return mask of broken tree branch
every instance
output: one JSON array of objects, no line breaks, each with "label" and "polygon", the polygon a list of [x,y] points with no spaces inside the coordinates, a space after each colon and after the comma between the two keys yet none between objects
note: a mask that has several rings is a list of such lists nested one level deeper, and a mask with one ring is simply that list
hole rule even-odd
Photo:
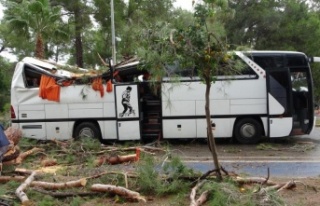
[{"label": "broken tree branch", "polygon": [[135,153],[137,154],[125,155],[121,156],[119,155],[105,156],[101,156],[95,161],[95,165],[98,166],[100,166],[105,163],[112,164],[110,165],[121,164],[127,162],[131,162],[138,161],[140,157],[140,151],[138,152]]},{"label": "broken tree branch", "polygon": [[83,196],[97,195],[99,193],[95,192],[58,192],[48,191],[38,188],[34,188],[32,189],[40,193],[52,196],[53,197],[61,198],[64,197]]},{"label": "broken tree branch", "polygon": [[206,202],[208,197],[209,192],[207,190],[202,193],[198,199],[196,199],[196,195],[198,188],[199,188],[206,182],[204,181],[200,181],[202,182],[198,182],[192,189],[190,195],[190,206],[199,206]]},{"label": "broken tree branch", "polygon": [[240,177],[238,176],[233,180],[240,184],[253,184],[257,183],[258,184],[263,184],[261,183],[268,185],[276,185],[276,183],[266,179],[267,178],[259,177]]},{"label": "broken tree branch", "polygon": [[3,162],[3,165],[7,165],[20,164],[22,163],[24,159],[25,159],[30,155],[34,153],[41,152],[42,152],[45,150],[41,148],[34,148],[32,149],[22,153],[15,159],[8,161]]},{"label": "broken tree branch", "polygon": [[52,183],[40,181],[35,181],[30,184],[33,186],[35,186],[40,187],[46,189],[53,190],[69,188],[76,187],[84,187],[86,185],[87,181],[85,178],[82,178],[82,179],[65,182],[59,183]]},{"label": "broken tree branch", "polygon": [[25,180],[26,178],[23,176],[0,176],[0,183],[5,183],[11,181],[16,181],[21,182]]},{"label": "broken tree branch", "polygon": [[285,189],[291,189],[295,187],[296,187],[296,185],[295,181],[292,180],[286,183],[276,191],[279,192]]},{"label": "broken tree branch", "polygon": [[146,202],[146,201],[145,197],[141,196],[140,193],[133,191],[130,190],[123,187],[106,184],[94,184],[91,186],[91,190],[93,191],[102,192],[108,192],[114,194],[119,195],[126,198],[134,200]]},{"label": "broken tree branch", "polygon": [[23,190],[31,184],[34,179],[34,178],[36,174],[36,172],[32,172],[32,174],[17,188],[15,192],[16,196],[21,200],[22,204],[25,204],[29,202],[29,200],[27,196],[23,191]]},{"label": "broken tree branch", "polygon": [[[86,185],[87,181],[88,178],[81,178],[81,179],[65,182],[57,182],[53,183],[40,181],[32,181],[30,184],[33,186],[40,187],[46,189],[53,190],[70,188],[75,187],[83,187]],[[22,176],[0,176],[0,183],[2,183],[10,181],[18,181],[20,182],[24,180],[26,178]],[[14,171],[17,172],[25,174],[30,174],[30,170],[27,170],[22,168],[18,168]],[[36,171],[31,172],[31,174],[35,174],[32,176],[38,176],[38,174],[41,174],[41,170],[40,172]]]}]

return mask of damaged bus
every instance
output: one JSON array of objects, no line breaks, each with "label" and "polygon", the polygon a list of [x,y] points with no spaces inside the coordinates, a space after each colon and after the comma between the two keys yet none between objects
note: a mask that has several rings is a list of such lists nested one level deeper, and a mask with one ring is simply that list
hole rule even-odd
[{"label": "damaged bus", "polygon": [[[164,77],[155,84],[148,80],[148,71],[138,69],[139,62],[133,62],[112,67],[112,72],[100,74],[88,74],[87,70],[77,74],[64,70],[51,63],[31,58],[26,58],[17,63],[12,81],[11,92],[11,111],[12,125],[22,130],[25,137],[43,140],[57,139],[64,140],[81,136],[95,137],[101,140],[139,140],[143,138],[161,138],[165,139],[180,138],[207,138],[205,115],[205,86],[199,78],[187,71],[180,71],[177,78]],[[211,119],[216,125],[214,133],[216,138],[233,138],[242,143],[256,143],[263,137],[275,138],[288,136],[309,134],[314,126],[313,86],[309,59],[304,53],[284,51],[248,51],[244,52],[236,51],[235,55],[245,66],[238,75],[217,76],[216,80],[212,85],[210,97]]]}]

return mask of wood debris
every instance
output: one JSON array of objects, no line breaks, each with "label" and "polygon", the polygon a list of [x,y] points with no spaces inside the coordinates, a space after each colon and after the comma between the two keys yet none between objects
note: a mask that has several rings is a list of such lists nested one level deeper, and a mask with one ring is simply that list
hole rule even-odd
[{"label": "wood debris", "polygon": [[20,199],[23,205],[28,205],[30,201],[28,197],[24,192],[23,190],[25,190],[32,182],[33,181],[36,174],[36,172],[33,172],[21,185],[17,188],[15,192],[16,196]]},{"label": "wood debris", "polygon": [[105,184],[94,184],[91,186],[91,190],[93,191],[100,192],[107,192],[109,193],[118,195],[126,198],[129,199],[145,202],[147,202],[146,201],[145,197],[141,196],[140,193],[133,191],[130,190],[123,187],[113,185]]}]

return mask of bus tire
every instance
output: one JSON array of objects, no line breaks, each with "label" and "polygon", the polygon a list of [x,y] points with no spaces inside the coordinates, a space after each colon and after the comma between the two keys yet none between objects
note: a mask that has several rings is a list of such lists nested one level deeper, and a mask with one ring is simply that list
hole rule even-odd
[{"label": "bus tire", "polygon": [[81,138],[96,138],[100,140],[101,140],[101,135],[100,130],[98,126],[92,122],[83,122],[76,126],[74,133],[74,136],[76,139]]},{"label": "bus tire", "polygon": [[262,133],[262,127],[260,123],[255,119],[251,118],[243,118],[245,119],[240,119],[240,120],[236,122],[234,133],[234,136],[239,143],[244,144],[254,144],[258,143],[261,139]]}]

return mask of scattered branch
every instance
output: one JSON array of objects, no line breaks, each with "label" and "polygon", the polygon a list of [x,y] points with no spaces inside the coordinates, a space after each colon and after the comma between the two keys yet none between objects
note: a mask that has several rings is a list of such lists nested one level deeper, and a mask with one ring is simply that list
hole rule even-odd
[{"label": "scattered branch", "polygon": [[133,191],[130,190],[123,187],[106,184],[94,184],[91,186],[91,190],[93,191],[102,192],[108,192],[114,194],[130,199],[138,201],[146,202],[146,201],[145,197],[141,196],[140,193]]},{"label": "scattered branch", "polygon": [[266,179],[267,178],[259,177],[240,177],[238,176],[233,180],[240,184],[262,184],[271,185],[275,185],[276,183]]},{"label": "scattered branch", "polygon": [[0,183],[5,183],[10,181],[14,181],[21,182],[25,180],[26,178],[23,176],[0,176]]},{"label": "scattered branch", "polygon": [[52,183],[40,181],[35,181],[30,184],[33,186],[35,186],[40,187],[46,189],[54,190],[61,189],[77,187],[84,187],[86,185],[87,181],[85,178],[82,178],[82,179],[71,181],[59,183]]},{"label": "scattered branch", "polygon": [[23,191],[24,189],[30,185],[33,181],[36,174],[36,172],[32,172],[32,174],[17,188],[15,192],[16,196],[20,199],[23,205],[28,204],[29,200],[27,196]]},{"label": "scattered branch", "polygon": [[58,192],[48,191],[38,188],[34,188],[32,189],[40,193],[52,196],[53,197],[59,198],[66,197],[83,196],[87,196],[96,195],[100,193],[94,192]]},{"label": "scattered branch", "polygon": [[190,206],[199,206],[205,203],[206,202],[208,197],[209,191],[205,191],[200,195],[198,199],[196,199],[196,195],[198,188],[199,188],[206,182],[204,181],[200,181],[202,182],[198,182],[192,189],[190,195]]},{"label": "scattered branch", "polygon": [[41,148],[34,148],[32,149],[20,154],[17,158],[12,160],[3,162],[3,165],[9,165],[20,164],[30,155],[34,153],[41,152],[42,152],[45,150]]}]

